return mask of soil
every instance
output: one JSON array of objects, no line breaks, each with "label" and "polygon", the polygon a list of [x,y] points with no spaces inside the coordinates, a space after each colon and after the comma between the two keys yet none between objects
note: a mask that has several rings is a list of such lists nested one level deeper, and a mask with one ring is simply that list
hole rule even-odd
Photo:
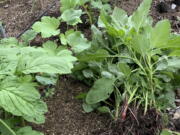
[{"label": "soil", "polygon": [[46,101],[49,111],[46,115],[46,123],[42,125],[36,126],[38,125],[33,125],[34,128],[45,133],[45,135],[126,135],[130,134],[135,135],[155,135],[162,127],[162,122],[161,117],[158,112],[153,109],[148,111],[146,115],[143,115],[143,111],[141,109],[137,110],[133,109],[129,109],[127,115],[126,119],[124,121],[120,120],[116,122],[110,120],[109,115],[100,114],[97,112],[88,113],[83,112],[82,107],[82,101],[78,100],[75,97],[80,93],[85,92],[89,89],[80,82],[68,77],[63,77],[59,82],[57,86],[56,94],[52,98],[48,98]]},{"label": "soil", "polygon": [[127,115],[127,117],[125,121],[119,120],[115,122],[111,122],[110,126],[107,129],[107,127],[104,129],[100,129],[100,130],[95,132],[94,135],[157,135],[158,132],[161,131],[162,127],[162,123],[161,116],[155,110],[155,109],[148,110],[148,111],[145,116],[140,108],[140,110],[133,109],[135,110],[131,110],[132,112],[129,111]]},{"label": "soil", "polygon": [[87,91],[88,89],[86,86],[79,82],[69,78],[65,77],[63,77],[59,82],[56,93],[53,97],[47,100],[46,101],[48,106],[49,111],[46,115],[46,123],[43,125],[35,126],[35,129],[39,130],[45,133],[45,135],[92,135],[92,132],[98,131],[99,130],[105,128],[106,124],[104,124],[108,122],[108,117],[96,113],[92,113],[86,114],[82,109],[82,101],[78,100],[75,98],[79,93]]},{"label": "soil", "polygon": [[[87,114],[84,113],[82,109],[82,101],[80,101],[75,98],[80,92],[87,91],[89,87],[87,87],[80,82],[71,79],[67,77],[63,77],[60,81],[55,94],[53,97],[46,100],[50,111],[46,115],[46,123],[42,125],[34,125],[34,128],[43,132],[47,135],[123,135],[128,132],[128,133],[136,135],[153,135],[156,131],[162,127],[160,123],[161,119],[158,113],[151,109],[145,116],[135,114],[142,114],[141,110],[131,110],[135,115],[129,112],[126,121],[118,121],[116,124],[110,121],[108,116],[100,114],[96,112]],[[32,0],[3,0],[6,2],[0,3],[0,20],[4,23],[6,31],[8,36],[16,36],[20,34],[28,25],[36,20],[40,14],[44,12],[47,7],[51,5],[54,0],[44,0],[43,6],[39,6],[40,4],[36,3],[32,11]],[[180,0],[171,1],[173,0],[163,0],[165,4],[162,4],[161,0],[154,0],[153,5],[151,9],[151,14],[155,22],[162,19],[169,19],[171,22],[173,31],[180,33],[180,21],[178,21],[178,16],[180,17],[180,9],[178,3],[176,8],[177,9],[172,10],[170,9],[172,4],[177,2]],[[111,0],[111,4],[115,5],[124,9],[130,14],[137,8],[141,1],[142,0]],[[57,4],[47,13],[50,14],[56,15],[59,9],[59,5]],[[87,36],[89,31],[85,26],[84,31]],[[59,0],[57,0],[58,4]]]},{"label": "soil", "polygon": [[[49,6],[51,5],[54,0],[43,0],[42,6],[40,2],[42,0],[1,0],[3,1],[0,5],[0,21],[2,21],[5,27],[6,32],[8,37],[11,37],[16,36],[22,32],[30,23],[37,19],[40,14]],[[35,1],[34,6],[33,5],[33,1]],[[50,11],[48,12],[52,12],[54,11]],[[53,10],[52,8],[51,10]]]}]

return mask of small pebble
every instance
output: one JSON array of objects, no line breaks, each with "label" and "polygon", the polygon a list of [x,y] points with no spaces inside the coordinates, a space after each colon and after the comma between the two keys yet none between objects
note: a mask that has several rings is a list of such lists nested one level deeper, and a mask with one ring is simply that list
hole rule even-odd
[{"label": "small pebble", "polygon": [[173,3],[171,6],[171,10],[172,8],[174,10],[177,6],[177,5]]},{"label": "small pebble", "polygon": [[178,108],[177,108],[175,113],[174,114],[173,119],[180,119],[180,107]]},{"label": "small pebble", "polygon": [[7,3],[4,7],[4,8],[8,8],[9,6]]}]

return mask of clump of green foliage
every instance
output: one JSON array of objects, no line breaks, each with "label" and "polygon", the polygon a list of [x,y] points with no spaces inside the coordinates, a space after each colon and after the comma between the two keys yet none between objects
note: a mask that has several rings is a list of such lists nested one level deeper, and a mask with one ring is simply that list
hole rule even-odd
[{"label": "clump of green foliage", "polygon": [[[123,10],[116,7],[110,15],[102,9],[99,17],[98,26],[93,25],[91,26],[92,32],[92,36],[91,47],[83,52],[77,53],[78,62],[77,62],[73,71],[75,77],[86,81],[90,86],[93,85],[89,92],[81,95],[80,97],[84,97],[84,102],[83,107],[86,112],[90,112],[96,109],[105,113],[109,113],[116,121],[119,117],[120,108],[121,108],[121,118],[125,119],[127,110],[130,104],[135,104],[139,107],[144,107],[144,113],[146,113],[148,108],[155,108],[161,111],[170,106],[175,107],[174,101],[175,97],[173,90],[177,87],[179,87],[178,80],[180,64],[179,52],[180,46],[180,34],[171,33],[170,21],[166,20],[163,20],[153,25],[153,21],[149,14],[149,10],[151,6],[151,0],[144,0],[137,10],[130,16]],[[120,107],[124,106],[124,108]]]},{"label": "clump of green foliage", "polygon": [[[43,44],[42,47],[29,46],[29,42],[35,37],[37,33],[32,30],[30,30],[21,37],[23,42],[19,42],[17,39],[13,38],[2,39],[0,42],[0,105],[1,111],[0,115],[2,120],[0,122],[0,134],[5,135],[42,135],[42,133],[34,131],[29,127],[18,128],[21,122],[23,127],[24,125],[25,127],[24,120],[38,124],[44,123],[45,119],[44,115],[47,111],[47,105],[43,101],[37,89],[39,85],[37,82],[41,82],[41,84],[53,84],[57,82],[50,82],[54,79],[45,79],[44,74],[52,75],[63,74],[70,74],[73,67],[73,63],[77,60],[73,55],[72,57],[72,52],[67,49],[60,47],[58,47],[56,43],[52,41],[48,41]],[[54,35],[53,31],[50,31],[51,32],[46,34],[50,35]],[[50,29],[53,27],[49,26],[50,27],[46,29]],[[38,27],[39,29],[42,27]]]}]

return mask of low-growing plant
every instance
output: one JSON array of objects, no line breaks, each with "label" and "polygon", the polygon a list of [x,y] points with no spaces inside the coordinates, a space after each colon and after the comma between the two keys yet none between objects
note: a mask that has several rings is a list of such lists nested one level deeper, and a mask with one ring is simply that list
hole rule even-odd
[{"label": "low-growing plant", "polygon": [[73,68],[73,64],[76,60],[76,59],[69,50],[57,46],[56,42],[49,41],[45,42],[42,47],[37,47],[27,46],[32,38],[32,31],[31,32],[30,36],[28,36],[29,32],[22,36],[22,40],[25,40],[25,42],[19,42],[14,38],[7,38],[0,40],[0,105],[2,113],[0,115],[1,119],[0,124],[0,134],[5,135],[42,135],[42,133],[34,131],[29,127],[18,128],[22,122],[21,126],[25,126],[24,120],[38,124],[44,123],[45,119],[44,115],[47,111],[47,106],[43,101],[37,89],[38,84],[37,81],[41,82],[44,85],[54,84],[56,82],[50,82],[41,75],[37,76],[36,74],[49,74],[53,75],[62,74],[66,74],[71,73],[71,69]]},{"label": "low-growing plant", "polygon": [[92,12],[93,10],[94,9],[103,9],[109,11],[111,11],[111,8],[109,4],[108,3],[109,0],[61,0],[60,3],[61,5],[60,10],[62,14],[61,13],[60,20],[61,20],[65,22],[69,25],[75,26],[76,25],[79,23],[82,23],[81,17],[84,13],[85,14],[87,15],[89,20],[87,20],[91,25],[95,23],[94,20],[93,14],[95,14],[96,13]]},{"label": "low-growing plant", "polygon": [[144,113],[146,113],[148,108],[155,108],[161,111],[170,106],[175,107],[174,101],[175,97],[173,89],[175,89],[173,83],[178,78],[174,77],[178,74],[180,65],[180,60],[178,51],[180,43],[180,35],[171,32],[170,22],[166,20],[159,21],[154,27],[152,18],[148,15],[151,4],[151,0],[144,0],[137,10],[130,16],[123,10],[116,7],[111,15],[102,10],[99,18],[98,25],[102,30],[101,32],[96,26],[92,25],[93,38],[91,42],[91,48],[82,52],[77,54],[78,62],[73,70],[75,77],[93,86],[85,96],[83,107],[86,112],[89,112],[96,109],[102,112],[110,113],[112,117],[116,120],[119,118],[120,107],[121,105],[121,118],[125,119],[128,108],[130,104],[136,104],[137,107],[144,107]]}]

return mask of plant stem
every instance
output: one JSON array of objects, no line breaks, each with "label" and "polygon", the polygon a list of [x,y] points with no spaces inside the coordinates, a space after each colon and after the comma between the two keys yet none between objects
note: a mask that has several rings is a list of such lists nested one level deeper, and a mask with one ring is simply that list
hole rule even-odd
[{"label": "plant stem", "polygon": [[25,125],[25,121],[22,117],[21,119],[21,123],[24,128]]},{"label": "plant stem", "polygon": [[84,8],[86,13],[88,16],[90,23],[91,26],[93,23],[93,22],[90,12],[88,10],[86,5],[83,5]]},{"label": "plant stem", "polygon": [[120,104],[121,100],[120,102],[121,98],[121,95],[118,88],[115,86],[115,92],[114,90],[115,98],[115,118],[114,116],[115,121],[117,121],[119,116],[119,110]]}]

